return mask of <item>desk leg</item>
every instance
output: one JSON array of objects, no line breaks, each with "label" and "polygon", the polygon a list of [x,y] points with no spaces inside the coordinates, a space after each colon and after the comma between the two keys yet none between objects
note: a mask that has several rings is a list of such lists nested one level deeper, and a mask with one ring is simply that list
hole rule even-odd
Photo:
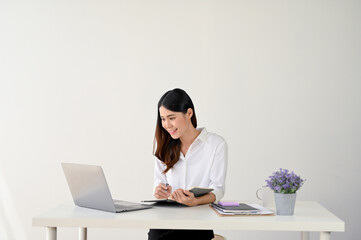
[{"label": "desk leg", "polygon": [[46,239],[49,240],[56,240],[57,238],[57,228],[55,227],[47,227],[46,230]]},{"label": "desk leg", "polygon": [[320,232],[320,240],[330,240],[331,238],[331,233],[329,232]]},{"label": "desk leg", "polygon": [[87,228],[79,228],[79,240],[87,240]]},{"label": "desk leg", "polygon": [[309,232],[304,231],[302,232],[301,233],[301,240],[309,240]]}]

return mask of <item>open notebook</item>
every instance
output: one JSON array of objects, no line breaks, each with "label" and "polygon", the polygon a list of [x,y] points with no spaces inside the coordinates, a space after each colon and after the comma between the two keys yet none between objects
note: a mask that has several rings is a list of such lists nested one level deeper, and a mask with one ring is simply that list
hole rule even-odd
[{"label": "open notebook", "polygon": [[[193,193],[195,197],[199,197],[204,195],[214,190],[213,188],[207,188],[197,187],[193,187],[187,190]],[[141,202],[147,202],[160,203],[164,202],[169,203],[175,203],[177,202],[173,200],[168,198],[163,198],[165,199],[160,199],[144,200]]]}]

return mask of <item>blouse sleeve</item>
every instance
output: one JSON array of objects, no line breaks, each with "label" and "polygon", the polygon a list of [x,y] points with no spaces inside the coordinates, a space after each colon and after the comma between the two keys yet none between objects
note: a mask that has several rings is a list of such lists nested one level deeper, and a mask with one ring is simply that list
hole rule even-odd
[{"label": "blouse sleeve", "polygon": [[166,165],[156,157],[155,158],[154,176],[153,194],[154,192],[156,187],[161,183],[167,183],[167,179],[165,174],[163,174],[164,170],[166,169]]},{"label": "blouse sleeve", "polygon": [[214,188],[213,193],[215,194],[216,198],[215,202],[217,202],[222,199],[225,193],[225,183],[227,170],[228,158],[228,148],[227,143],[223,140],[217,147],[213,161],[212,167],[211,168],[210,177],[211,183],[209,187]]}]

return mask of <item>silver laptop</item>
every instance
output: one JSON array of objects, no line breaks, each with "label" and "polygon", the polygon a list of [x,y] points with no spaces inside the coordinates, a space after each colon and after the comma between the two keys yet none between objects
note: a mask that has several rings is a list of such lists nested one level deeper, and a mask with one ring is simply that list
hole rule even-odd
[{"label": "silver laptop", "polygon": [[138,210],[151,208],[153,206],[112,199],[112,197],[105,178],[104,172],[100,166],[66,163],[61,163],[62,167],[70,189],[75,205],[83,207],[118,213],[122,212]]}]

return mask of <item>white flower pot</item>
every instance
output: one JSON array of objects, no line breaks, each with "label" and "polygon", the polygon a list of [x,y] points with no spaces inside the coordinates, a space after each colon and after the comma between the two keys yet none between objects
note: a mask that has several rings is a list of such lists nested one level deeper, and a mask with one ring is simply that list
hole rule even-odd
[{"label": "white flower pot", "polygon": [[277,215],[293,215],[294,213],[295,204],[296,200],[296,193],[292,194],[274,193],[275,199],[276,209]]}]

